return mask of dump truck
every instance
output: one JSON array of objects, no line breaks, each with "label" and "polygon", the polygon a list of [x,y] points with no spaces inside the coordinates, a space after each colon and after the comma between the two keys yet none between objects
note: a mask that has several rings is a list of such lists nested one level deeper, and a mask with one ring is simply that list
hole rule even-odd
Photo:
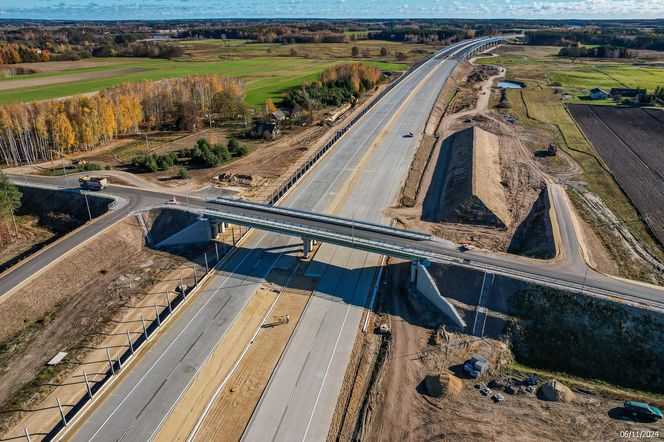
[{"label": "dump truck", "polygon": [[86,190],[90,190],[97,191],[105,189],[108,185],[108,181],[106,178],[100,177],[83,176],[79,178],[79,183],[81,188]]}]

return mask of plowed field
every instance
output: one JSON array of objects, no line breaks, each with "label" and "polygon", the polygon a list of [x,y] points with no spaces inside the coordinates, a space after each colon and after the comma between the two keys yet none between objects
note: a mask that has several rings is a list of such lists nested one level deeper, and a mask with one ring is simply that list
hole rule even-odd
[{"label": "plowed field", "polygon": [[664,244],[664,112],[654,109],[621,108],[606,106],[570,105],[569,110],[581,129],[610,169],[620,185],[636,207],[643,218],[660,242]]}]

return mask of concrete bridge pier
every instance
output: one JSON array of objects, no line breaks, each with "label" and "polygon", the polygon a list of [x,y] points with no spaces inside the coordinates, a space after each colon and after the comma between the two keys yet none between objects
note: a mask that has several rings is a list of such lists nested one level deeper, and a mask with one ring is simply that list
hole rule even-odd
[{"label": "concrete bridge pier", "polygon": [[305,259],[309,257],[309,255],[311,252],[316,241],[309,238],[304,237],[302,238],[303,244],[303,256]]},{"label": "concrete bridge pier", "polygon": [[411,260],[410,277],[410,282],[414,284],[417,282],[418,270],[418,260]]}]

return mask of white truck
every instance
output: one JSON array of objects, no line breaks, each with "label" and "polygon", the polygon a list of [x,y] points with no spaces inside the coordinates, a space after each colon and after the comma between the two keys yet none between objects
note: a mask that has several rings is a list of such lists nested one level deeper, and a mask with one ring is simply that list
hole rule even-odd
[{"label": "white truck", "polygon": [[477,355],[472,355],[470,359],[466,361],[463,368],[472,378],[477,378],[483,374],[488,368],[488,361],[483,356],[475,354]]}]

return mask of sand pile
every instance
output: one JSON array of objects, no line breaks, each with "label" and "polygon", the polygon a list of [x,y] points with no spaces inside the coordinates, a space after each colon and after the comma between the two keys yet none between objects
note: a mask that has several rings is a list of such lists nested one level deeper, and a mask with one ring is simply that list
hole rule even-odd
[{"label": "sand pile", "polygon": [[442,373],[438,375],[428,375],[425,380],[427,390],[430,395],[436,397],[456,396],[461,392],[463,385],[461,380],[452,374],[446,373]]}]

